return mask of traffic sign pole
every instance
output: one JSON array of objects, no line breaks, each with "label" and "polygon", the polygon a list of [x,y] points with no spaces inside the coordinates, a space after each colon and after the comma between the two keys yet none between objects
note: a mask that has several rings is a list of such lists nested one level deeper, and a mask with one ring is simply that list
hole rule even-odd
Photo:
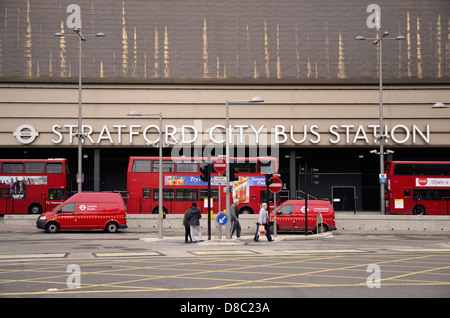
[{"label": "traffic sign pole", "polygon": [[[277,235],[277,230],[276,211],[277,194],[282,188],[282,182],[280,178],[276,177],[272,177],[272,182],[268,187],[270,191],[270,192],[274,193],[274,237],[278,236]],[[270,211],[268,207],[269,213]]]}]

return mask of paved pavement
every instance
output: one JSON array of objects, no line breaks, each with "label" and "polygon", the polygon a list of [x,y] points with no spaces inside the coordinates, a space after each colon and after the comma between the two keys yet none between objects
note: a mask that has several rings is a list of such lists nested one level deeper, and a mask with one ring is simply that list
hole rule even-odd
[{"label": "paved pavement", "polygon": [[[0,297],[142,297],[177,298],[177,302],[171,302],[170,312],[180,312],[188,305],[212,304],[210,297],[226,299],[215,303],[215,313],[222,313],[236,302],[241,305],[247,297],[262,299],[268,305],[272,313],[279,313],[280,308],[294,310],[293,302],[281,301],[281,307],[267,298],[345,297],[450,297],[450,233],[372,232],[360,232],[338,231],[315,235],[280,233],[272,243],[263,237],[256,243],[251,235],[245,235],[238,239],[218,239],[213,235],[211,240],[207,240],[206,231],[203,231],[204,242],[185,244],[183,231],[165,229],[163,239],[158,239],[158,229],[129,229],[112,234],[101,231],[72,231],[50,234],[32,227],[5,225],[0,218]],[[79,268],[81,284],[73,289],[69,285],[78,281],[71,278]],[[210,300],[200,302],[203,297]],[[381,275],[377,276],[377,267]]]}]

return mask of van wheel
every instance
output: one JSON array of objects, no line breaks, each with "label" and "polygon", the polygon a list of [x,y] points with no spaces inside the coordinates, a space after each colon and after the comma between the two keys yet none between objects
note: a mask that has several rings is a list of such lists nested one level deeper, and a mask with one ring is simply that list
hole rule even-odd
[{"label": "van wheel", "polygon": [[[276,233],[274,231],[274,222],[270,222],[272,223],[269,223],[269,232],[272,234]],[[279,227],[277,223],[277,232],[279,231]]]},{"label": "van wheel", "polygon": [[49,233],[55,233],[59,230],[59,226],[58,223],[54,222],[49,222],[46,226],[46,231]]},{"label": "van wheel", "polygon": [[328,231],[328,228],[326,224],[322,224],[322,228],[320,224],[318,225],[317,225],[313,233],[316,234],[318,234],[319,233],[321,229],[323,229],[323,232],[321,233],[324,233]]},{"label": "van wheel", "polygon": [[117,232],[118,228],[118,224],[115,222],[109,222],[106,226],[105,231],[109,233],[113,233]]}]

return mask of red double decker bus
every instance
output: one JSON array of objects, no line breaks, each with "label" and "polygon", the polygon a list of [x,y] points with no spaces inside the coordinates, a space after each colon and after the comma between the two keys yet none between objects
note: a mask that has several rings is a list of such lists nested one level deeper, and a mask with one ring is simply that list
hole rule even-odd
[{"label": "red double decker bus", "polygon": [[70,195],[70,179],[68,159],[44,159],[40,160],[36,159],[0,159],[0,214],[40,214],[44,212],[49,211],[64,201]]},{"label": "red double decker bus", "polygon": [[[206,164],[207,158],[195,157],[164,157],[162,162],[163,182],[163,213],[176,214],[184,213],[195,201],[202,212],[206,212],[207,208],[203,204],[208,196],[207,183],[200,180],[201,173],[200,167]],[[236,174],[240,178],[231,185],[232,197],[240,200],[239,209],[240,213],[245,214],[258,213],[262,202],[266,202],[266,193],[265,174],[277,173],[278,169],[277,159],[273,157],[263,157],[259,158],[233,158],[235,167],[240,171]],[[127,175],[127,213],[158,213],[159,195],[159,157],[130,157]],[[211,183],[213,201],[212,212],[218,213],[219,184]],[[221,209],[224,210],[226,205],[226,194],[224,190],[224,186],[220,186]],[[211,174],[212,178],[219,175],[212,168]],[[271,195],[271,202],[273,202],[273,195]]]},{"label": "red double decker bus", "polygon": [[387,185],[385,193],[386,205],[386,211],[392,214],[441,215],[450,215],[450,162],[418,162],[396,161],[387,161],[385,164],[385,172],[387,176]]}]

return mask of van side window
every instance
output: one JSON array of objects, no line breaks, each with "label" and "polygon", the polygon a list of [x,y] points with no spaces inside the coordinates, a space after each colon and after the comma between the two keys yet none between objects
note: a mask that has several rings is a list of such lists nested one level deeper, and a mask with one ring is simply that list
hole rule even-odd
[{"label": "van side window", "polygon": [[282,207],[277,211],[277,214],[288,215],[294,214],[293,213],[293,205],[286,205]]},{"label": "van side window", "polygon": [[61,213],[74,213],[75,211],[76,203],[70,203],[63,205],[61,208]]}]

